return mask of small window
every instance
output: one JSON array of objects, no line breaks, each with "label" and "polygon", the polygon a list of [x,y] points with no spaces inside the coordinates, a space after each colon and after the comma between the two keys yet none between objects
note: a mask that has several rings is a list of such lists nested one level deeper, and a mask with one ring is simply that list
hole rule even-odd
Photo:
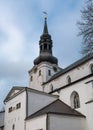
[{"label": "small window", "polygon": [[33,81],[33,76],[31,76],[30,79],[30,81]]},{"label": "small window", "polygon": [[15,125],[13,123],[12,128],[12,130],[15,130]]},{"label": "small window", "polygon": [[9,113],[12,112],[12,108],[11,106],[8,110]]},{"label": "small window", "polygon": [[54,65],[53,69],[56,73],[57,71],[57,69]]},{"label": "small window", "polygon": [[34,68],[34,73],[38,72],[37,71],[37,67]]},{"label": "small window", "polygon": [[21,103],[17,103],[19,104],[16,104],[16,109],[22,108],[21,107]]},{"label": "small window", "polygon": [[42,50],[42,46],[40,46],[40,50]]},{"label": "small window", "polygon": [[51,83],[50,87],[50,91],[53,91],[53,85]]},{"label": "small window", "polygon": [[67,83],[70,84],[71,83],[71,79],[70,76],[67,76]]},{"label": "small window", "polygon": [[47,44],[44,44],[44,50],[47,50]]},{"label": "small window", "polygon": [[48,75],[51,76],[51,70],[48,70]]},{"label": "small window", "polygon": [[92,89],[93,87],[93,80],[92,82]]},{"label": "small window", "polygon": [[51,50],[51,45],[49,45],[49,50]]},{"label": "small window", "polygon": [[39,70],[39,76],[41,76],[41,70]]},{"label": "small window", "polygon": [[93,64],[90,65],[91,73],[93,73]]},{"label": "small window", "polygon": [[80,103],[79,94],[78,93],[74,91],[73,93],[72,91],[71,98],[71,104],[72,108],[76,109],[79,108],[80,108]]}]

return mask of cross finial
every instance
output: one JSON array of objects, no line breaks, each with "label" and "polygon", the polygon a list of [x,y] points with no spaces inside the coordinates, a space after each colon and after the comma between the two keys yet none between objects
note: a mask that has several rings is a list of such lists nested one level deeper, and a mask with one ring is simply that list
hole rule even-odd
[{"label": "cross finial", "polygon": [[47,12],[43,12],[44,16],[45,14],[44,19],[45,19],[44,22],[44,27],[43,34],[48,34],[47,21]]},{"label": "cross finial", "polygon": [[43,11],[44,17],[46,20],[47,18],[47,14],[48,16],[47,12]]}]

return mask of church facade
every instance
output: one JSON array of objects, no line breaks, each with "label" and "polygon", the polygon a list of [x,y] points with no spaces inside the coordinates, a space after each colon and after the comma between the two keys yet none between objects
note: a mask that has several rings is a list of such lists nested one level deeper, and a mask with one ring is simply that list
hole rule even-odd
[{"label": "church facade", "polygon": [[69,66],[63,69],[58,66],[58,60],[57,58],[53,56],[52,51],[53,43],[51,37],[51,36],[48,32],[47,22],[47,18],[45,18],[44,25],[43,33],[40,38],[39,45],[39,55],[34,61],[34,66],[29,71],[29,87],[23,87],[17,86],[13,87],[9,93],[4,101],[6,105],[5,106],[4,126],[4,130],[57,130],[93,130],[93,75],[93,56],[92,54],[82,58]]}]

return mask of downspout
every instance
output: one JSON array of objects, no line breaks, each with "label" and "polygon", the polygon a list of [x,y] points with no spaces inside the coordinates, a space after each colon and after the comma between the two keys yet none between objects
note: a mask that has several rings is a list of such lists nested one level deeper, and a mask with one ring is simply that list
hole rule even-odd
[{"label": "downspout", "polygon": [[[27,86],[26,89],[26,107],[25,105],[26,111],[26,116],[25,119],[27,119],[26,118],[28,115],[28,97]],[[24,121],[24,130],[26,130],[26,120],[25,120]]]},{"label": "downspout", "polygon": [[26,89],[26,118],[28,115],[28,95],[27,86]]},{"label": "downspout", "polygon": [[24,120],[24,130],[26,130],[26,120]]},{"label": "downspout", "polygon": [[47,113],[46,122],[46,130],[50,130],[50,126],[49,119],[49,115]]}]

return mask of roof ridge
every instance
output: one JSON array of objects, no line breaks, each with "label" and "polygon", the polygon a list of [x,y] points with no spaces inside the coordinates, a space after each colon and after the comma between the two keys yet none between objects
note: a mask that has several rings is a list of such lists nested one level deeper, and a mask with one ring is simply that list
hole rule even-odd
[{"label": "roof ridge", "polygon": [[19,93],[21,91],[25,89],[26,89],[26,87],[14,87],[16,86],[12,87],[11,89],[4,100],[4,103],[6,101],[8,97],[12,92],[14,90],[15,90],[17,89],[15,88],[20,88],[18,89],[17,90],[18,90],[20,91],[15,94],[15,95]]},{"label": "roof ridge", "polygon": [[71,107],[67,104],[61,100],[58,100],[68,107],[75,112],[77,112],[79,114],[83,115],[83,114],[76,110]]},{"label": "roof ridge", "polygon": [[78,82],[90,77],[93,76],[93,74],[89,74],[87,75],[82,78],[78,79],[74,81],[69,84],[67,84],[53,90],[54,91],[49,92],[49,94],[51,94],[55,92],[65,88],[70,86]]},{"label": "roof ridge", "polygon": [[27,87],[27,90],[31,90],[39,93],[45,94],[49,96],[56,97],[60,97],[57,95],[52,95],[48,93],[41,91],[31,88]]},{"label": "roof ridge", "polygon": [[65,73],[68,72],[68,71],[73,69],[81,64],[85,63],[86,61],[91,59],[92,57],[93,59],[93,54],[89,55],[83,57],[69,65],[65,68],[61,70],[52,76],[48,81],[43,83],[44,84],[45,84],[53,80],[54,79],[55,79]]},{"label": "roof ridge", "polygon": [[[44,114],[48,114],[48,113],[55,113],[56,114],[58,113],[58,114],[60,113],[64,115],[65,114],[66,115],[82,116],[82,117],[86,117],[82,113],[78,112],[77,110],[73,109],[68,105],[62,101],[62,100],[58,99],[52,102],[53,102],[38,110],[39,110],[28,116],[28,117],[27,116],[25,120],[28,120],[29,119],[37,116],[39,116]],[[64,109],[63,112],[60,112],[60,110],[58,110],[54,112],[54,111],[48,110],[48,111],[46,109],[50,109],[52,107],[52,104],[54,104],[59,101],[61,103],[63,104],[63,108],[65,106],[66,111],[64,112]],[[66,112],[68,108],[70,110],[70,112]],[[56,104],[57,106],[58,104]],[[47,108],[50,107],[50,108]],[[60,105],[60,104],[59,104]],[[61,106],[62,107],[62,106]],[[54,109],[54,108],[53,108]],[[56,109],[56,108],[55,108]],[[43,112],[44,111],[44,112]],[[59,111],[59,112],[58,112]]]}]

